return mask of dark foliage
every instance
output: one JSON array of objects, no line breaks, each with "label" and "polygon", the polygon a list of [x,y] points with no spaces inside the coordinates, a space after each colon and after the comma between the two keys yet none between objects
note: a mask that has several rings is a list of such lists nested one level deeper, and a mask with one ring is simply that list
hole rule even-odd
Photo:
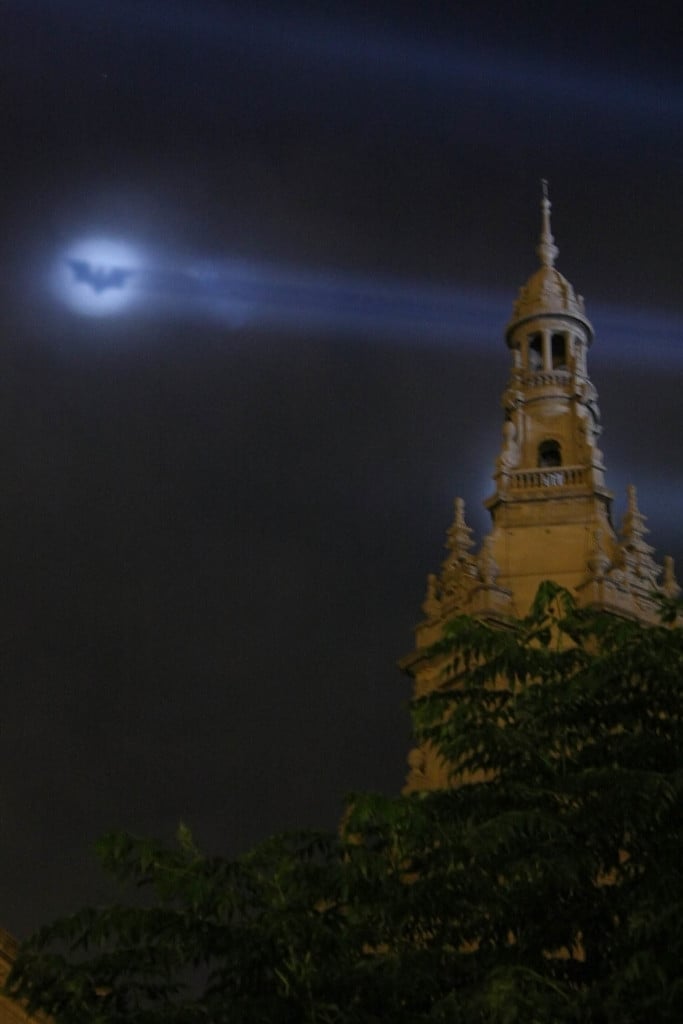
[{"label": "dark foliage", "polygon": [[106,836],[98,850],[106,870],[149,894],[147,904],[84,910],[44,928],[25,944],[9,979],[9,992],[64,1024],[188,1024],[196,1022],[357,1024],[377,1021],[521,1024],[582,1021],[597,1024],[665,1024],[683,1019],[682,700],[683,634],[669,605],[660,628],[576,609],[567,592],[546,583],[527,619],[498,630],[464,617],[451,624],[438,652],[445,659],[447,685],[413,705],[418,741],[432,743],[454,770],[454,788],[393,799],[353,795],[340,835],[288,834],[268,841],[237,860],[207,859],[196,850],[186,829],[173,849],[123,835]]}]

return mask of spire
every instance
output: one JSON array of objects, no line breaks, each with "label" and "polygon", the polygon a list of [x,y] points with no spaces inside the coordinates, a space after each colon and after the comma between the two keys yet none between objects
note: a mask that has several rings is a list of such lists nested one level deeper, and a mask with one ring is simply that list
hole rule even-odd
[{"label": "spire", "polygon": [[541,182],[542,188],[542,195],[541,204],[542,222],[541,233],[536,251],[543,267],[549,268],[553,268],[556,259],[559,254],[559,250],[555,244],[551,230],[550,219],[551,204],[548,195],[548,181],[543,178]]},{"label": "spire", "polygon": [[627,488],[627,497],[628,501],[627,510],[622,522],[622,534],[626,545],[632,550],[644,553],[649,553],[653,551],[652,547],[644,541],[644,537],[649,531],[645,524],[645,516],[639,511],[636,486],[629,484]]},{"label": "spire", "polygon": [[471,535],[472,531],[465,521],[465,506],[462,498],[456,498],[454,504],[454,520],[448,531],[446,547],[448,554],[442,565],[441,582],[441,599],[452,609],[465,595],[470,584],[478,576],[475,560],[469,552],[474,545]]},{"label": "spire", "polygon": [[457,562],[470,562],[469,550],[475,545],[471,537],[472,531],[465,521],[465,504],[463,498],[457,497],[454,502],[454,520],[447,534],[447,548]]},{"label": "spire", "polygon": [[654,548],[645,541],[645,537],[649,530],[645,524],[646,518],[640,511],[638,505],[636,488],[632,484],[627,487],[628,501],[627,511],[622,522],[622,538],[621,549],[624,568],[635,578],[647,581],[649,586],[654,587],[661,570],[653,560],[652,555]]},{"label": "spire", "polygon": [[541,231],[536,251],[541,265],[521,289],[513,308],[513,316],[506,332],[507,343],[515,349],[519,344],[512,344],[512,337],[519,324],[540,316],[557,315],[570,318],[581,325],[585,334],[586,345],[590,345],[593,334],[592,328],[586,317],[583,298],[575,293],[573,286],[554,266],[559,253],[552,234],[550,217],[551,205],[548,195],[548,186],[545,178],[542,182],[541,209]]},{"label": "spire", "polygon": [[425,599],[422,605],[422,610],[428,618],[438,618],[441,611],[441,603],[439,599],[439,585],[438,578],[435,574],[430,573],[427,578],[427,589]]}]

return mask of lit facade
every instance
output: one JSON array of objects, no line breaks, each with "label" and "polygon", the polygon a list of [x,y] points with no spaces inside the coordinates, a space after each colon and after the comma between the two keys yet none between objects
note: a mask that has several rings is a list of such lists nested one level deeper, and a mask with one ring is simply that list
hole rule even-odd
[{"label": "lit facade", "polygon": [[[441,636],[444,624],[459,613],[501,623],[527,614],[540,582],[550,578],[573,593],[579,605],[594,607],[649,623],[659,621],[655,590],[674,597],[679,591],[670,557],[659,566],[646,539],[647,530],[633,485],[628,490],[628,509],[618,532],[611,515],[612,494],[606,486],[603,456],[599,446],[601,427],[597,393],[588,375],[587,358],[594,334],[581,297],[555,267],[558,251],[551,232],[549,200],[544,182],[541,232],[537,252],[541,265],[520,290],[505,336],[512,362],[509,382],[502,399],[504,414],[501,449],[495,464],[493,493],[484,504],[491,514],[491,528],[476,553],[461,498],[456,499],[454,520],[447,534],[447,555],[438,574],[430,574],[414,652],[402,661],[402,667],[414,678],[416,695],[425,694],[442,681],[442,665],[427,652]],[[445,770],[431,750],[417,749],[411,752],[407,790],[435,788],[447,782]]]}]

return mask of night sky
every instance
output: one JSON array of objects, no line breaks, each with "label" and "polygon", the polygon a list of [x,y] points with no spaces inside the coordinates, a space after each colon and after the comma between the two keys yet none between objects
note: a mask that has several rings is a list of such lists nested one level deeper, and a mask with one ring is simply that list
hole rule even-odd
[{"label": "night sky", "polygon": [[[620,521],[627,482],[636,482],[658,555],[674,554],[682,577],[683,378],[683,99],[679,16],[644,4],[641,18],[623,19],[623,4],[374,2],[210,2],[206,0],[4,0],[0,49],[2,113],[0,427],[0,579],[2,686],[0,725],[0,924],[21,936],[49,918],[104,895],[90,844],[111,827],[169,838],[183,819],[204,849],[232,854],[286,826],[336,826],[345,793],[359,789],[400,790],[409,746],[408,685],[394,665],[410,649],[427,573],[438,567],[455,495],[466,498],[470,523],[481,537],[502,419],[499,401],[510,365],[502,334],[518,289],[535,269],[541,177],[549,178],[559,268],[583,295],[597,335],[589,363],[606,427],[601,443]],[[127,278],[112,287],[80,284],[69,260],[111,243]]]}]

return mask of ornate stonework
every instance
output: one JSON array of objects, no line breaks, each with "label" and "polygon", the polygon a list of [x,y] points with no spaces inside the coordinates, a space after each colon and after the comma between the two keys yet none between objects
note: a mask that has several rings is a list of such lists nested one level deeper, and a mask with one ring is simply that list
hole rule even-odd
[{"label": "ornate stonework", "polygon": [[[504,414],[502,446],[495,464],[493,493],[485,503],[493,521],[479,551],[475,553],[462,499],[456,499],[454,521],[447,535],[447,556],[439,575],[430,575],[423,610],[426,618],[416,626],[416,649],[401,665],[414,679],[416,695],[428,692],[441,678],[440,668],[427,653],[450,617],[463,613],[498,622],[525,615],[542,580],[551,579],[573,592],[580,605],[600,608],[647,623],[658,622],[658,607],[652,593],[658,590],[674,597],[679,591],[670,557],[660,566],[653,558],[653,549],[646,541],[645,517],[639,509],[635,487],[629,487],[627,511],[619,532],[614,527],[611,510],[613,494],[606,488],[603,456],[597,442],[602,430],[596,389],[588,377],[587,352],[593,340],[593,329],[586,316],[583,300],[554,266],[558,253],[550,228],[550,204],[544,182],[541,206],[542,226],[537,251],[541,265],[520,292],[505,337],[513,359],[509,382],[502,399]],[[407,789],[430,788],[443,783],[444,775],[427,750],[420,752],[419,772],[413,756]]]}]

